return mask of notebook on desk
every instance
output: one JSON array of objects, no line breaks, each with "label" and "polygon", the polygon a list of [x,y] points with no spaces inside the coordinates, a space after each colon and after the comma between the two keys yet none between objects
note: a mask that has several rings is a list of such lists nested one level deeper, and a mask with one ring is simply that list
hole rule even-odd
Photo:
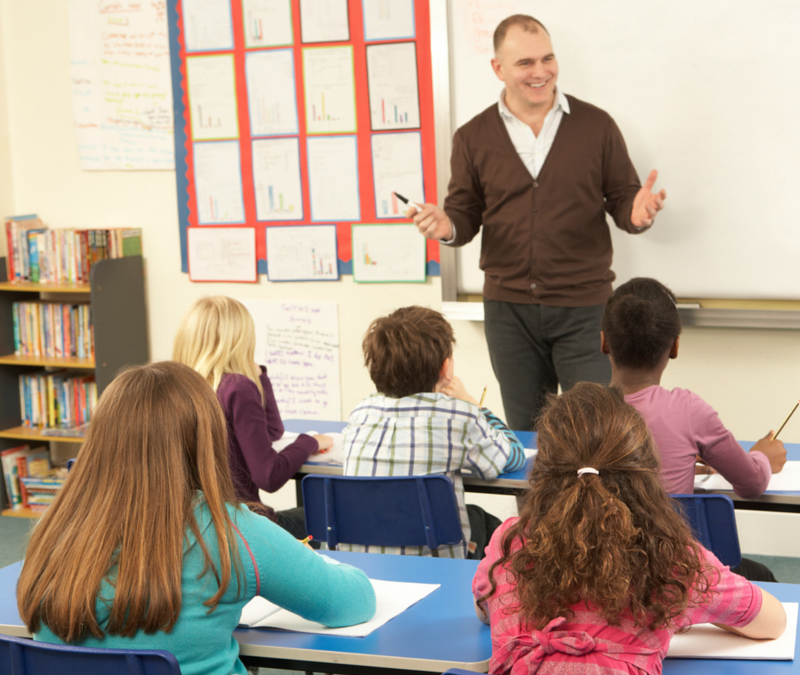
[{"label": "notebook on desk", "polygon": [[[772,475],[767,491],[772,492],[800,492],[800,461],[787,461],[781,472]],[[696,475],[694,485],[695,489],[726,491],[733,491],[732,485],[724,478],[720,474],[716,474]]]},{"label": "notebook on desk", "polygon": [[795,656],[795,648],[798,613],[798,603],[782,603],[787,615],[787,626],[783,635],[775,640],[755,640],[740,636],[710,624],[699,624],[691,627],[687,632],[673,635],[666,658],[728,659],[745,660],[793,660]]},{"label": "notebook on desk", "polygon": [[[341,433],[325,433],[333,439],[333,447],[326,452],[316,453],[310,456],[308,462],[320,463],[343,466],[343,442]],[[286,448],[296,440],[300,434],[292,432],[286,431],[280,439],[272,443],[273,449],[279,452]],[[315,431],[308,431],[304,434],[313,436],[319,433]]]},{"label": "notebook on desk", "polygon": [[438,588],[440,584],[405,583],[370,579],[376,594],[377,607],[375,616],[368,621],[357,625],[338,628],[330,628],[316,622],[307,620],[272,603],[260,596],[252,599],[243,609],[239,624],[240,627],[277,629],[297,632],[356,637],[365,637],[418,602]]}]

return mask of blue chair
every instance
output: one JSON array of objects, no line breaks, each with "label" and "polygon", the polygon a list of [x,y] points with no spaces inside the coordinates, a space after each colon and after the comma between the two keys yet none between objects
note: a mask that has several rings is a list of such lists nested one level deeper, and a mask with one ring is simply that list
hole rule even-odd
[{"label": "blue chair", "polygon": [[179,665],[174,655],[166,651],[150,650],[129,650],[88,648],[68,646],[38,642],[31,640],[0,635],[0,673],[7,675],[180,675]]},{"label": "blue chair", "polygon": [[378,546],[427,546],[432,549],[461,542],[463,535],[452,481],[445,475],[389,477],[352,477],[310,474],[302,479],[302,490],[307,532],[320,542],[326,541],[329,549],[335,549],[339,543]]},{"label": "blue chair", "polygon": [[732,499],[726,495],[716,494],[697,494],[687,495],[675,494],[670,497],[681,507],[678,509],[692,529],[697,540],[706,548],[716,555],[722,563],[731,567],[737,567],[742,561]]}]

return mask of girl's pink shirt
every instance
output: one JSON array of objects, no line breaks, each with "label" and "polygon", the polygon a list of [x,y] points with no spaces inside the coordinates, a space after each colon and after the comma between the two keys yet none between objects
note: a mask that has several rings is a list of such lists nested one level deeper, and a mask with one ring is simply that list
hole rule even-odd
[{"label": "girl's pink shirt", "polygon": [[[517,603],[515,581],[503,566],[495,568],[496,591],[487,601],[490,621],[493,650],[489,671],[490,675],[531,675],[535,673],[573,675],[577,673],[598,673],[661,674],[663,660],[675,629],[664,628],[653,631],[635,624],[631,618],[623,618],[619,626],[612,626],[582,601],[571,607],[575,615],[569,619],[557,616],[541,631],[524,628],[514,607]],[[762,601],[760,590],[744,578],[733,573],[710,552],[702,548],[706,561],[719,571],[718,580],[709,594],[695,597],[678,621],[679,627],[708,622],[721,623],[734,627],[744,627],[760,613]],[[473,580],[473,593],[476,599],[490,590],[489,570],[494,561],[502,558],[501,545],[503,534],[520,519],[516,517],[507,520],[495,532]],[[517,538],[510,549],[517,552],[522,546],[522,542]]]},{"label": "girl's pink shirt", "polygon": [[695,456],[700,455],[706,463],[715,469],[732,484],[737,495],[749,499],[757,498],[767,489],[772,474],[768,458],[761,452],[745,452],[729,430],[724,426],[715,410],[701,398],[689,390],[678,388],[670,390],[655,384],[628,396],[624,399],[639,411],[650,429],[661,456],[662,482],[669,494],[690,494],[694,491]]}]

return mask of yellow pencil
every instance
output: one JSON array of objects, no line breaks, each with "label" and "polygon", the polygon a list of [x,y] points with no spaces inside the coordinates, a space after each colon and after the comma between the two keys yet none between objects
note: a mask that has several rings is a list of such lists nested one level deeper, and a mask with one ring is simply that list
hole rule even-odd
[{"label": "yellow pencil", "polygon": [[784,421],[779,428],[772,437],[772,441],[773,440],[777,439],[778,434],[780,433],[794,413],[800,405],[800,400],[794,406]]},{"label": "yellow pencil", "polygon": [[308,544],[310,540],[314,539],[312,538],[314,537],[310,535],[301,541],[302,544]]},{"label": "yellow pencil", "polygon": [[484,402],[486,395],[488,387],[489,386],[485,386],[480,400],[479,407],[483,407]]}]

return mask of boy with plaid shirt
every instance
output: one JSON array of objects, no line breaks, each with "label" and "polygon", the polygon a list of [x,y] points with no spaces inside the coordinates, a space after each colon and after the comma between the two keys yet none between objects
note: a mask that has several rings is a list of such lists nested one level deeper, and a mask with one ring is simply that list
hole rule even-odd
[{"label": "boy with plaid shirt", "polygon": [[375,320],[368,330],[362,345],[366,364],[378,392],[366,398],[353,410],[344,433],[344,474],[352,476],[391,476],[445,474],[453,481],[464,537],[460,544],[431,550],[427,547],[369,547],[341,544],[340,550],[362,551],[458,558],[482,558],[487,544],[500,521],[476,505],[465,505],[462,472],[463,468],[484,479],[492,479],[501,473],[521,469],[525,462],[523,447],[514,434],[486,408],[482,409],[454,374],[453,347],[455,340],[452,327],[439,312],[412,305]]}]

